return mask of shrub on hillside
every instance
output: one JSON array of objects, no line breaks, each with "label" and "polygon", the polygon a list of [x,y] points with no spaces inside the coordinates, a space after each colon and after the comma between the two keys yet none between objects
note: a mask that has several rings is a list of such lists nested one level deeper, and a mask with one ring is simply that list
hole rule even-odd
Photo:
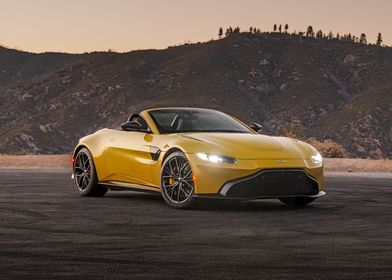
[{"label": "shrub on hillside", "polygon": [[281,129],[281,136],[286,137],[297,139],[303,138],[302,137],[303,133],[303,129],[304,130],[302,125],[295,125],[291,124],[286,126]]},{"label": "shrub on hillside", "polygon": [[330,158],[342,158],[347,157],[347,153],[343,146],[337,143],[330,139],[327,139],[322,142],[318,141],[316,138],[312,137],[307,139],[306,142],[313,146],[315,148],[320,152],[323,157]]}]

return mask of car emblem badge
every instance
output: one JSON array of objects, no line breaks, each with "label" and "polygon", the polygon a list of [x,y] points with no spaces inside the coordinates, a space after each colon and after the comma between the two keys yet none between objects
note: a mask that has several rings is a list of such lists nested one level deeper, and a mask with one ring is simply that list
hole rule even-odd
[{"label": "car emblem badge", "polygon": [[285,163],[288,161],[286,160],[276,160],[277,163]]}]

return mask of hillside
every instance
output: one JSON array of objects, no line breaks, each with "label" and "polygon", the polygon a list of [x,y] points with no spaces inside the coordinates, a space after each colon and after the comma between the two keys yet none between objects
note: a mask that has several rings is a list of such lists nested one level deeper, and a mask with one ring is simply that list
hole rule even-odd
[{"label": "hillside", "polygon": [[132,112],[151,107],[164,106],[194,106],[218,109],[250,122],[262,122],[266,134],[277,135],[287,128],[295,130],[300,138],[316,137],[321,140],[330,138],[343,145],[351,157],[392,158],[392,49],[334,40],[301,38],[297,36],[281,34],[255,34],[241,33],[216,41],[172,47],[165,50],[149,50],[120,53],[105,52],[77,55],[51,53],[41,54],[32,54],[0,48],[0,153],[10,154],[38,153],[49,154],[70,152],[78,138],[99,128],[118,126]]}]

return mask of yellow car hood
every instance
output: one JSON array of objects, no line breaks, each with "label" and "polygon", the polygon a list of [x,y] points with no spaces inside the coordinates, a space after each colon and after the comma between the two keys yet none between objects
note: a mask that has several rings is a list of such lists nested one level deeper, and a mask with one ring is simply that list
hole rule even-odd
[{"label": "yellow car hood", "polygon": [[283,137],[275,137],[258,134],[244,133],[183,133],[182,137],[205,143],[205,150],[201,151],[191,151],[194,152],[204,152],[221,154],[234,157],[238,159],[292,159],[307,158],[311,156],[312,152],[310,147],[306,144],[300,141]]}]

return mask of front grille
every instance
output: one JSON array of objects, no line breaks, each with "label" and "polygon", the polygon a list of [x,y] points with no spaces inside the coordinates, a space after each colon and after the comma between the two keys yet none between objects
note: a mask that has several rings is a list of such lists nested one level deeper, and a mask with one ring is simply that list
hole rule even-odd
[{"label": "front grille", "polygon": [[252,176],[235,180],[225,184],[221,190],[221,194],[222,194],[228,197],[239,198],[253,198],[289,196],[314,195],[318,193],[318,186],[317,182],[302,170],[295,170],[286,169],[282,170],[264,170]]}]

